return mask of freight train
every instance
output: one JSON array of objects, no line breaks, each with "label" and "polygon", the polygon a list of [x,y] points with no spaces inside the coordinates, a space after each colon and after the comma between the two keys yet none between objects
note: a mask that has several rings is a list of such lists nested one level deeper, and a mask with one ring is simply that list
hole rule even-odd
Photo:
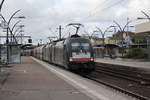
[{"label": "freight train", "polygon": [[72,35],[72,36],[66,39],[62,39],[60,40],[54,41],[46,45],[41,46],[33,49],[34,50],[31,50],[33,56],[37,58],[45,61],[51,63],[62,66],[63,67],[66,69],[71,70],[77,71],[82,70],[88,71],[90,72],[94,70],[95,69],[94,62],[94,56],[93,49],[91,43],[88,39],[83,38],[77,35]]}]

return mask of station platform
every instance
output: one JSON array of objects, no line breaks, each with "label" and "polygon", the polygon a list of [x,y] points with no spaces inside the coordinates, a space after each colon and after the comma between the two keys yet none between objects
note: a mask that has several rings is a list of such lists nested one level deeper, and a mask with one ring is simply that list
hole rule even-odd
[{"label": "station platform", "polygon": [[92,81],[84,78],[80,76],[64,70],[34,58],[30,57],[22,57],[22,61],[21,64],[14,64],[10,66],[13,66],[4,70],[10,73],[2,87],[1,85],[0,92],[0,100],[134,100],[134,99],[124,94],[117,92],[112,89],[102,85],[98,85]]},{"label": "station platform", "polygon": [[118,58],[114,59],[108,58],[97,58],[96,57],[95,62],[105,63],[112,64],[121,65],[135,67],[146,68],[150,69],[150,61],[135,60],[131,59],[124,59]]},{"label": "station platform", "polygon": [[95,62],[100,63],[108,64],[117,65],[126,66],[127,67],[134,68],[142,70],[149,71],[150,73],[150,61],[139,60],[129,59],[115,58],[117,59],[105,58],[97,58],[96,57]]}]

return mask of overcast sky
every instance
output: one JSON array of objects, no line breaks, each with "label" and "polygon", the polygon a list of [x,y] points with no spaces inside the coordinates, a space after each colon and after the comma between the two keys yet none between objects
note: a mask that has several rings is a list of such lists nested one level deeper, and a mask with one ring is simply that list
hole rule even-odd
[{"label": "overcast sky", "polygon": [[[25,25],[24,31],[25,29],[25,35],[31,35],[33,39],[33,42],[37,42],[41,39],[45,40],[43,41],[48,41],[47,37],[50,36],[54,36],[49,29],[56,33],[59,31],[55,32],[56,28],[60,25],[62,25],[64,29],[62,30],[63,34],[67,34],[70,28],[65,27],[68,23],[77,22],[84,24],[84,28],[80,30],[85,30],[91,33],[94,29],[95,31],[95,26],[97,26],[104,30],[104,29],[110,25],[114,25],[113,20],[114,20],[121,24],[122,25],[126,24],[127,18],[128,17],[132,21],[131,25],[134,25],[138,23],[141,23],[141,21],[136,21],[137,16],[138,17],[144,17],[144,16],[140,11],[142,10],[146,12],[146,13],[150,15],[150,10],[149,8],[150,4],[150,0],[5,0],[2,11],[2,13],[7,19],[14,12],[19,9],[21,9],[21,10],[16,16],[24,15],[27,18],[22,20],[21,24]],[[12,24],[15,23],[16,19],[12,21]]]}]

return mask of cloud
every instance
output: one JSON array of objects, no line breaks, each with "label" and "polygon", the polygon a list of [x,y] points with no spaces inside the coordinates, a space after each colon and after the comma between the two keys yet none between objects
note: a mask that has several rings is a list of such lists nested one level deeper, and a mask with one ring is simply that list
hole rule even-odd
[{"label": "cloud", "polygon": [[[126,22],[127,17],[128,17],[132,20],[136,20],[135,19],[140,16],[144,16],[140,11],[142,10],[148,13],[150,12],[149,5],[150,5],[150,1],[148,0],[140,1],[142,0],[90,0],[6,0],[2,12],[3,15],[7,18],[15,11],[19,9],[23,9],[16,15],[18,16],[23,15],[27,17],[21,22],[25,25],[25,34],[28,34],[34,37],[32,38],[36,41],[41,38],[47,41],[46,38],[47,37],[54,34],[50,33],[49,28],[51,28],[55,31],[58,26],[61,25],[65,28],[63,32],[67,32],[68,29],[66,29],[65,25],[71,22],[80,22],[84,24],[86,29],[85,30],[92,32],[92,30],[95,30],[95,26],[97,26],[103,29],[104,29],[108,26],[114,24],[113,21],[114,20],[118,21],[123,26]],[[11,22],[14,23],[14,21]]]}]

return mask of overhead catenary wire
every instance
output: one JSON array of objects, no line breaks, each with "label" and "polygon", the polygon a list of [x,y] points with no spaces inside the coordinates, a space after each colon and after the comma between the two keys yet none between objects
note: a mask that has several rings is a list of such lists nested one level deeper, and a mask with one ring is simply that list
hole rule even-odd
[{"label": "overhead catenary wire", "polygon": [[[91,16],[92,17],[94,16],[98,13],[96,12],[101,12],[105,10],[109,9],[118,5],[122,3],[124,3],[122,2],[126,0],[120,0],[116,2],[100,10],[96,11],[94,12],[96,13],[91,14],[91,13],[86,17],[82,19],[88,20]],[[95,9],[94,8],[94,10],[95,10]]]},{"label": "overhead catenary wire", "polygon": [[102,6],[100,5],[103,5],[109,1],[109,0],[106,1],[107,0],[104,0],[104,1],[99,3],[95,8],[89,11],[89,17],[91,15],[92,11],[94,11],[98,9],[100,7]]},{"label": "overhead catenary wire", "polygon": [[[101,5],[106,4],[106,3],[109,3],[108,1],[110,1],[110,0],[108,0],[106,1],[106,0],[104,0],[104,1],[99,3],[94,9],[92,9],[89,11],[90,14],[87,16],[85,18],[91,17],[90,15],[92,15],[92,11],[95,11],[98,8],[101,7]],[[69,22],[70,23],[70,22],[74,22],[76,19],[78,19],[78,18],[68,18],[65,22]],[[84,18],[83,19],[84,19]]]},{"label": "overhead catenary wire", "polygon": [[[122,2],[126,0],[120,0],[115,2],[113,1],[115,3],[111,3],[111,4],[107,6],[102,8],[103,9],[97,10],[100,6],[101,8],[101,5],[105,4],[109,4],[110,2],[111,1],[113,0],[107,0],[108,1],[104,0],[103,2],[99,3],[96,7],[89,11],[89,15],[83,18],[81,18],[81,21],[83,21],[87,20],[92,17],[96,15],[98,11],[99,12],[104,11],[111,8],[116,6],[122,3],[124,3]],[[73,20],[77,18],[69,18],[69,19],[64,22],[72,22],[75,21]],[[64,37],[68,34],[66,34],[62,37]],[[94,12],[94,13],[91,12],[95,11]],[[67,33],[68,33],[68,32],[67,31]]]}]

